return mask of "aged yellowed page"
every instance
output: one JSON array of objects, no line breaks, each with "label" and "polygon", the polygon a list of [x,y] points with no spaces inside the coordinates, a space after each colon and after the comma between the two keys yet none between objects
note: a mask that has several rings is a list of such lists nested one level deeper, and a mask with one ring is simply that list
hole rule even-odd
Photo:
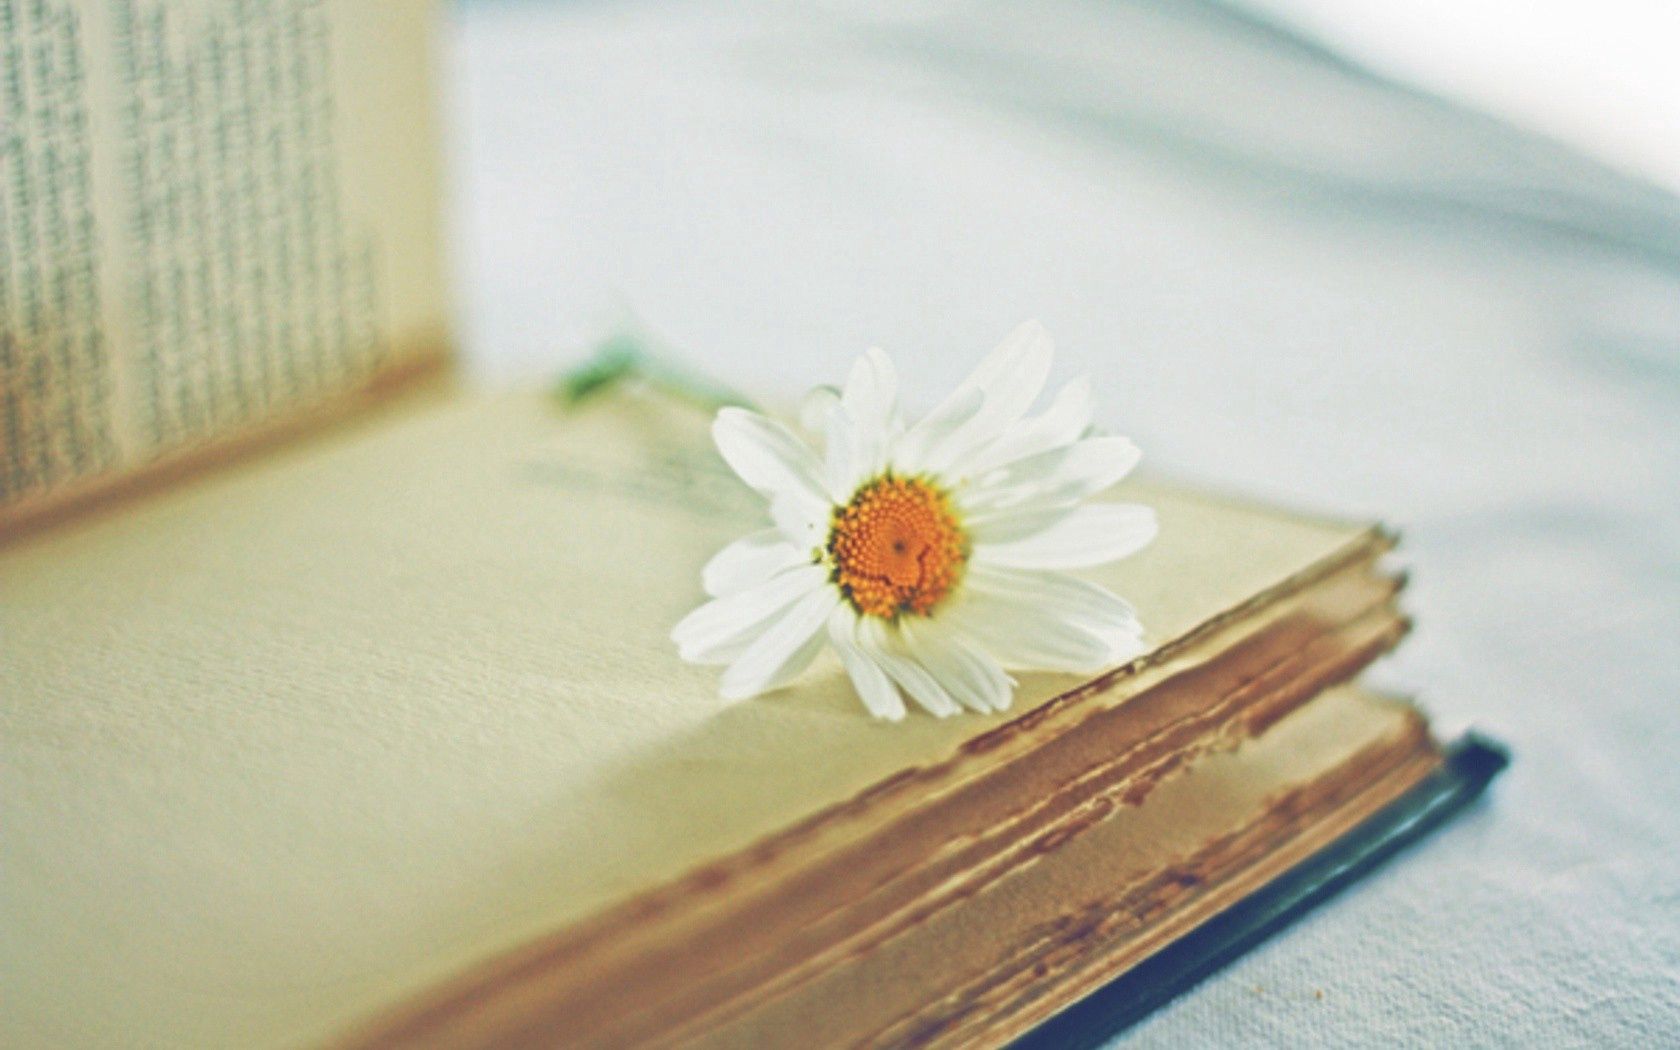
[{"label": "aged yellowed page", "polygon": [[425,0],[0,0],[0,535],[111,487],[111,480],[225,452],[232,442],[318,415],[442,360],[447,343],[439,221],[439,151],[434,118],[434,3]]},{"label": "aged yellowed page", "polygon": [[[908,766],[938,760],[1008,716],[880,723],[866,717],[836,664],[821,661],[792,689],[740,704],[718,699],[716,670],[680,664],[666,633],[700,598],[698,567],[762,511],[709,450],[704,416],[629,397],[563,415],[541,396],[463,399],[336,430],[210,474],[112,515],[78,520],[0,548],[0,957],[0,1044],[294,1045],[327,1035],[467,965],[737,848]],[[1158,506],[1162,532],[1153,547],[1096,577],[1134,601],[1154,639],[1165,642],[1344,548],[1362,532],[1140,484],[1125,494]],[[1024,676],[1017,712],[1076,684],[1069,677]]]},{"label": "aged yellowed page", "polygon": [[[868,954],[849,956],[816,978],[739,1016],[687,1030],[692,1047],[784,1046],[793,1032],[822,1032],[833,1045],[995,1046],[1156,950],[1334,837],[1409,786],[1435,763],[1416,711],[1347,686],[1329,689],[1264,733],[1230,751],[1201,756],[1185,774],[1165,778],[1142,805],[1120,806],[1032,864],[1024,865]],[[1163,877],[1163,872],[1196,873],[1194,884]]]}]

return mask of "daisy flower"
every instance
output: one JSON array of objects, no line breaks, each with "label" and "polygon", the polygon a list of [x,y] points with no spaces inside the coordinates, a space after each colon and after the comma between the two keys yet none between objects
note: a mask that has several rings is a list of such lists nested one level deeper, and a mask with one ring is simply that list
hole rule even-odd
[{"label": "daisy flower", "polygon": [[826,646],[833,647],[864,705],[878,718],[901,720],[906,696],[934,715],[1002,711],[1010,705],[1015,684],[1007,669],[1092,673],[1120,665],[1142,651],[1142,630],[1132,606],[1109,591],[1067,572],[1119,560],[1146,545],[1157,532],[1154,511],[1143,505],[1088,501],[1130,472],[1140,455],[1130,440],[1092,432],[1090,385],[1084,378],[1062,387],[1040,412],[1029,414],[1048,378],[1053,346],[1043,327],[1031,321],[1008,336],[946,400],[913,425],[902,419],[894,366],[882,350],[870,349],[853,367],[842,391],[820,388],[806,399],[805,426],[821,435],[820,451],[783,423],[737,407],[720,410],[711,431],[728,466],[766,499],[772,525],[729,544],[704,566],[701,581],[710,598],[671,632],[683,660],[725,666],[720,689],[727,698],[745,698],[786,685]]}]

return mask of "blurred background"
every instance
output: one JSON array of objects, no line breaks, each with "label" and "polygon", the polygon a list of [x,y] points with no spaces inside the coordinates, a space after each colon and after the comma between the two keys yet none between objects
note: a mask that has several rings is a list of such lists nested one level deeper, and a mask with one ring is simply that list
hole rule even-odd
[{"label": "blurred background", "polygon": [[1176,0],[808,4],[456,0],[445,46],[458,320],[472,369],[493,380],[553,375],[618,328],[633,327],[721,379],[773,402],[837,377],[862,347],[885,346],[910,376],[910,403],[925,405],[1017,322],[1036,316],[1058,337],[1061,375],[1094,374],[1104,423],[1138,441],[1149,469],[1321,511],[1379,517],[1402,529],[1418,632],[1381,674],[1449,725],[1474,720],[1512,744],[1517,762],[1486,805],[1355,891],[1359,905],[1327,908],[1149,1021],[1133,1045],[1673,1045],[1680,1027],[1680,122],[1680,7],[1670,3],[1447,0]]}]

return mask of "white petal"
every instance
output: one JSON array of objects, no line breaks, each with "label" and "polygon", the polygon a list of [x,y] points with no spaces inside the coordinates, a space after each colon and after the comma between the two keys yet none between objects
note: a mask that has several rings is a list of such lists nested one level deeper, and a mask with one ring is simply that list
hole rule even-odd
[{"label": "white petal", "polygon": [[[914,446],[908,470],[940,472],[999,438],[1036,400],[1048,375],[1054,348],[1048,334],[1037,321],[1029,321],[1013,331],[931,415],[942,420],[937,439],[925,438]],[[958,418],[957,410],[974,391],[982,395],[979,408]]]},{"label": "white petal", "polygon": [[1015,508],[983,515],[964,514],[963,523],[973,544],[1000,544],[1034,535],[1064,520],[1076,507],[1033,507]]},{"label": "white petal", "polygon": [[859,643],[864,652],[886,671],[899,687],[931,714],[943,718],[959,713],[961,708],[932,675],[905,650],[896,632],[875,617],[861,617],[860,622]]},{"label": "white petal", "polygon": [[827,586],[827,570],[818,565],[809,565],[785,571],[756,586],[711,600],[691,612],[672,629],[671,636],[684,660],[696,663],[726,662],[734,657],[742,645],[758,634],[764,624],[813,591]]},{"label": "white petal", "polygon": [[891,721],[901,721],[906,713],[902,695],[884,670],[860,648],[856,638],[859,616],[849,605],[842,603],[830,614],[828,625],[829,638],[863,704],[875,717]]},{"label": "white petal", "polygon": [[784,685],[808,666],[820,650],[823,640],[822,629],[830,614],[842,599],[836,589],[824,586],[803,596],[768,626],[723,674],[719,693],[727,699],[744,699]]},{"label": "white petal", "polygon": [[824,422],[825,444],[824,478],[830,498],[836,503],[846,502],[870,471],[867,465],[872,459],[871,446],[879,444],[879,436],[866,433],[865,428],[856,422],[843,405],[836,403],[830,409]]},{"label": "white petal", "polygon": [[947,453],[949,444],[981,410],[984,404],[984,395],[980,390],[971,388],[956,392],[942,404],[909,428],[895,443],[889,454],[892,465],[903,474],[915,474],[931,469],[930,464],[940,461]]},{"label": "white petal", "polygon": [[975,563],[1034,569],[1067,569],[1094,566],[1124,558],[1145,546],[1156,536],[1157,526],[1154,510],[1141,504],[1099,503],[1079,507],[1052,525],[1034,534],[1004,542],[976,542],[972,557]]},{"label": "white petal", "polygon": [[970,564],[963,583],[975,596],[1037,609],[1064,619],[1101,637],[1117,633],[1140,634],[1141,628],[1136,611],[1128,602],[1099,585],[1060,572],[1014,569],[983,564]]},{"label": "white petal", "polygon": [[1044,411],[1011,427],[995,440],[951,465],[948,476],[955,480],[977,476],[1007,464],[1075,442],[1089,430],[1093,411],[1091,379],[1087,376],[1079,378],[1063,386]]},{"label": "white petal", "polygon": [[940,615],[956,630],[971,638],[1003,666],[1015,669],[1091,673],[1107,670],[1125,661],[1119,656],[1137,641],[1133,637],[1117,634],[1104,638],[1044,609],[968,596],[968,600],[954,604]]},{"label": "white petal", "polygon": [[840,400],[839,390],[830,385],[821,385],[810,389],[801,401],[799,415],[801,428],[812,435],[822,435],[825,430],[828,413]]},{"label": "white petal", "polygon": [[857,430],[858,472],[866,474],[878,473],[885,465],[890,440],[895,436],[898,416],[898,377],[890,359],[880,348],[870,348],[854,365],[841,396],[842,404]]},{"label": "white petal", "polygon": [[898,383],[896,372],[889,356],[879,348],[872,347],[857,359],[849,375],[842,394],[842,402],[854,419],[863,424],[885,426],[891,421],[897,409]]},{"label": "white petal", "polygon": [[769,498],[798,495],[821,502],[827,499],[820,462],[811,448],[784,425],[759,414],[736,407],[728,407],[719,411],[712,427],[714,441],[727,463],[749,485]]},{"label": "white petal", "polygon": [[825,421],[828,449],[825,466],[830,495],[837,502],[847,500],[863,482],[879,474],[887,465],[889,453],[900,431],[898,418],[897,377],[890,359],[879,348],[872,348],[859,358],[853,367],[837,407]]},{"label": "white petal", "polygon": [[994,471],[957,490],[957,501],[974,528],[991,518],[1023,511],[1038,512],[1057,507],[1069,507],[1116,484],[1135,467],[1141,452],[1127,438],[1111,436],[1089,438],[1020,460]]},{"label": "white petal", "polygon": [[772,521],[787,541],[799,551],[808,553],[821,546],[826,541],[829,519],[834,505],[826,500],[819,502],[804,492],[784,494],[772,500],[769,509]]},{"label": "white petal", "polygon": [[779,529],[771,528],[755,532],[726,546],[710,559],[702,570],[702,584],[707,593],[715,597],[741,591],[765,581],[779,572],[809,560],[809,554],[794,547]]},{"label": "white petal", "polygon": [[1053,341],[1041,323],[1032,319],[1017,327],[985,358],[966,381],[985,392],[989,413],[1008,421],[1019,419],[1038,397],[1048,376],[1053,356]]},{"label": "white petal", "polygon": [[899,621],[899,628],[909,651],[935,676],[949,695],[970,709],[983,713],[1006,710],[1012,699],[1014,682],[991,657],[977,650],[939,621],[917,617],[905,617]]}]

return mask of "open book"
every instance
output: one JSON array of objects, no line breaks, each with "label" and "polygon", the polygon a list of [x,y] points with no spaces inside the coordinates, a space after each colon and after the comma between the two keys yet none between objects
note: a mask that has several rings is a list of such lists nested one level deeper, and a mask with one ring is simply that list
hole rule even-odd
[{"label": "open book", "polygon": [[[1161,536],[1143,555],[1094,575],[1138,605],[1152,650],[1093,679],[1029,674],[1006,714],[879,723],[864,716],[837,664],[820,662],[790,688],[746,703],[720,700],[712,672],[680,664],[667,632],[698,597],[698,567],[759,511],[711,451],[702,413],[631,391],[564,413],[540,394],[477,395],[419,381],[441,345],[424,9],[406,4],[275,3],[33,4],[0,28],[5,53],[81,55],[93,148],[89,204],[108,227],[82,286],[98,293],[75,340],[15,303],[41,303],[71,239],[4,271],[8,471],[0,527],[0,1039],[18,1045],[994,1044],[1077,1015],[1067,1007],[1119,979],[1132,1009],[1180,987],[1472,791],[1412,707],[1349,684],[1405,633],[1383,530],[1255,507],[1157,482],[1125,486],[1160,513]],[[313,184],[306,217],[284,201],[205,214],[162,246],[135,247],[144,186],[179,217],[254,173],[253,202]],[[222,106],[238,104],[281,145],[318,118],[301,152],[253,150],[220,168]],[[100,182],[136,165],[175,165],[155,186]],[[386,396],[330,427],[306,426],[378,390]],[[30,58],[24,84],[47,84],[65,65]],[[370,290],[355,324],[340,324],[349,286]],[[245,276],[192,285],[198,265]],[[48,204],[27,196],[36,227],[53,228]],[[325,245],[358,243],[358,270]],[[124,110],[123,97],[155,88],[153,104]],[[181,479],[184,462],[229,460]]]}]

